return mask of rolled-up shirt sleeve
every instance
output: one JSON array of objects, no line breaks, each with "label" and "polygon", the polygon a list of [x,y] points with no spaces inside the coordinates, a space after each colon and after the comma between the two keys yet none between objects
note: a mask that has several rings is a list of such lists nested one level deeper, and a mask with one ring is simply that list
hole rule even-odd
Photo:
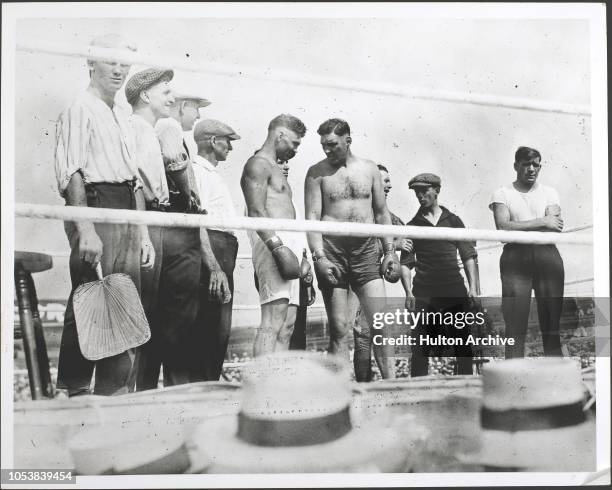
[{"label": "rolled-up shirt sleeve", "polygon": [[[462,263],[471,258],[477,258],[477,252],[475,247],[477,242],[471,241],[457,241],[456,243]],[[453,227],[458,228],[465,228],[465,226],[461,219],[457,215],[453,221]]]},{"label": "rolled-up shirt sleeve", "polygon": [[56,136],[55,169],[59,193],[63,197],[70,181],[75,172],[82,171],[86,164],[88,155],[91,125],[91,120],[85,108],[79,105],[74,104],[61,113],[56,124]]},{"label": "rolled-up shirt sleeve", "polygon": [[[180,128],[168,122],[162,120],[158,122],[155,129],[159,141],[164,163],[165,170],[167,173],[178,172],[185,170],[188,164],[189,158],[186,152],[181,151],[183,144],[183,136]],[[168,149],[174,149],[175,153],[181,154],[183,158],[181,160],[175,161],[168,156]]]},{"label": "rolled-up shirt sleeve", "polygon": [[494,210],[494,205],[498,203],[508,206],[507,199],[503,188],[497,188],[493,193],[489,201],[489,208],[490,210]]}]

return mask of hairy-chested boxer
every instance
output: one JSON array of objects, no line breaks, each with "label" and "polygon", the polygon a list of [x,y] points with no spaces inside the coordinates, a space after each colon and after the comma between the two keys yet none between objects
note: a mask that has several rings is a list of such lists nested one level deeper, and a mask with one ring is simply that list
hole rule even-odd
[{"label": "hairy-chested boxer", "polygon": [[[319,287],[322,291],[330,326],[330,351],[348,357],[347,337],[349,330],[348,291],[349,285],[359,298],[369,324],[371,324],[373,315],[381,306],[385,297],[385,289],[381,275],[391,282],[398,281],[400,268],[392,236],[381,239],[385,255],[380,263],[377,238],[327,236],[316,233],[307,233],[308,241],[312,253]],[[350,148],[352,140],[348,123],[339,119],[329,119],[317,129],[326,158],[308,169],[305,184],[305,207],[307,220],[391,224],[391,218],[387,207],[380,174],[375,162],[353,155]],[[385,378],[394,377],[394,348],[389,346],[384,356],[386,362],[382,374]]]},{"label": "hairy-chested boxer", "polygon": [[[254,269],[259,282],[259,293],[262,312],[261,323],[256,336],[253,355],[258,356],[275,351],[288,349],[294,322],[285,322],[288,317],[294,319],[299,300],[300,259],[303,247],[303,235],[299,233],[277,233],[270,231],[249,231]],[[277,161],[287,161],[294,157],[306,130],[304,124],[294,116],[283,114],[273,119],[269,124],[267,137],[261,149],[247,161],[242,174],[241,185],[246,203],[248,216],[287,219],[295,219],[296,214],[292,199],[292,191]]]}]

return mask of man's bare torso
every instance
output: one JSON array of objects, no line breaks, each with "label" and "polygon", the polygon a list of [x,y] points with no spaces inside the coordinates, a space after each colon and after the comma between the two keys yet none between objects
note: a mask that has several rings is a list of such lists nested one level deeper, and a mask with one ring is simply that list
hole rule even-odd
[{"label": "man's bare torso", "polygon": [[269,218],[291,219],[295,219],[296,215],[292,199],[292,190],[287,180],[279,166],[264,156],[256,155],[257,164],[263,166],[269,167],[270,175],[267,184],[266,210]]},{"label": "man's bare torso", "polygon": [[352,156],[345,165],[337,167],[329,163],[327,159],[318,163],[313,167],[314,175],[317,179],[321,188],[322,206],[321,221],[345,221],[369,223],[374,223],[372,203],[373,174],[371,169],[376,167],[371,161]]}]

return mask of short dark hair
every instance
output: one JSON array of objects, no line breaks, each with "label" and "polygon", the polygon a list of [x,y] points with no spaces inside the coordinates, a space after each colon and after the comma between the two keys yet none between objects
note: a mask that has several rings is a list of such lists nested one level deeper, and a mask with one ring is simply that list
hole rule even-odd
[{"label": "short dark hair", "polygon": [[389,173],[388,169],[383,165],[382,164],[378,164],[377,166],[380,171],[384,171],[388,173]]},{"label": "short dark hair", "polygon": [[306,132],[306,128],[303,122],[298,118],[292,115],[288,114],[282,114],[272,119],[269,124],[268,129],[270,131],[279,127],[284,127],[294,132],[301,138],[305,136]]},{"label": "short dark hair", "polygon": [[341,119],[336,118],[332,118],[322,123],[318,128],[317,132],[320,136],[324,136],[333,133],[339,136],[350,135],[350,129],[349,124],[345,121]]},{"label": "short dark hair", "polygon": [[531,148],[522,146],[517,149],[515,153],[515,162],[529,161],[538,157],[541,161],[541,156],[538,150]]}]

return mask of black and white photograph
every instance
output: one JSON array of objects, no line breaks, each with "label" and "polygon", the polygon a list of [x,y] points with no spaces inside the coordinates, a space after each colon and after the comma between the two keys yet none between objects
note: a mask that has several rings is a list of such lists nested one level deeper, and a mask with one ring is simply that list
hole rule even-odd
[{"label": "black and white photograph", "polygon": [[606,4],[591,3],[120,3],[15,3],[2,5],[2,488],[94,488],[470,486],[610,484],[610,298],[607,109]]}]

